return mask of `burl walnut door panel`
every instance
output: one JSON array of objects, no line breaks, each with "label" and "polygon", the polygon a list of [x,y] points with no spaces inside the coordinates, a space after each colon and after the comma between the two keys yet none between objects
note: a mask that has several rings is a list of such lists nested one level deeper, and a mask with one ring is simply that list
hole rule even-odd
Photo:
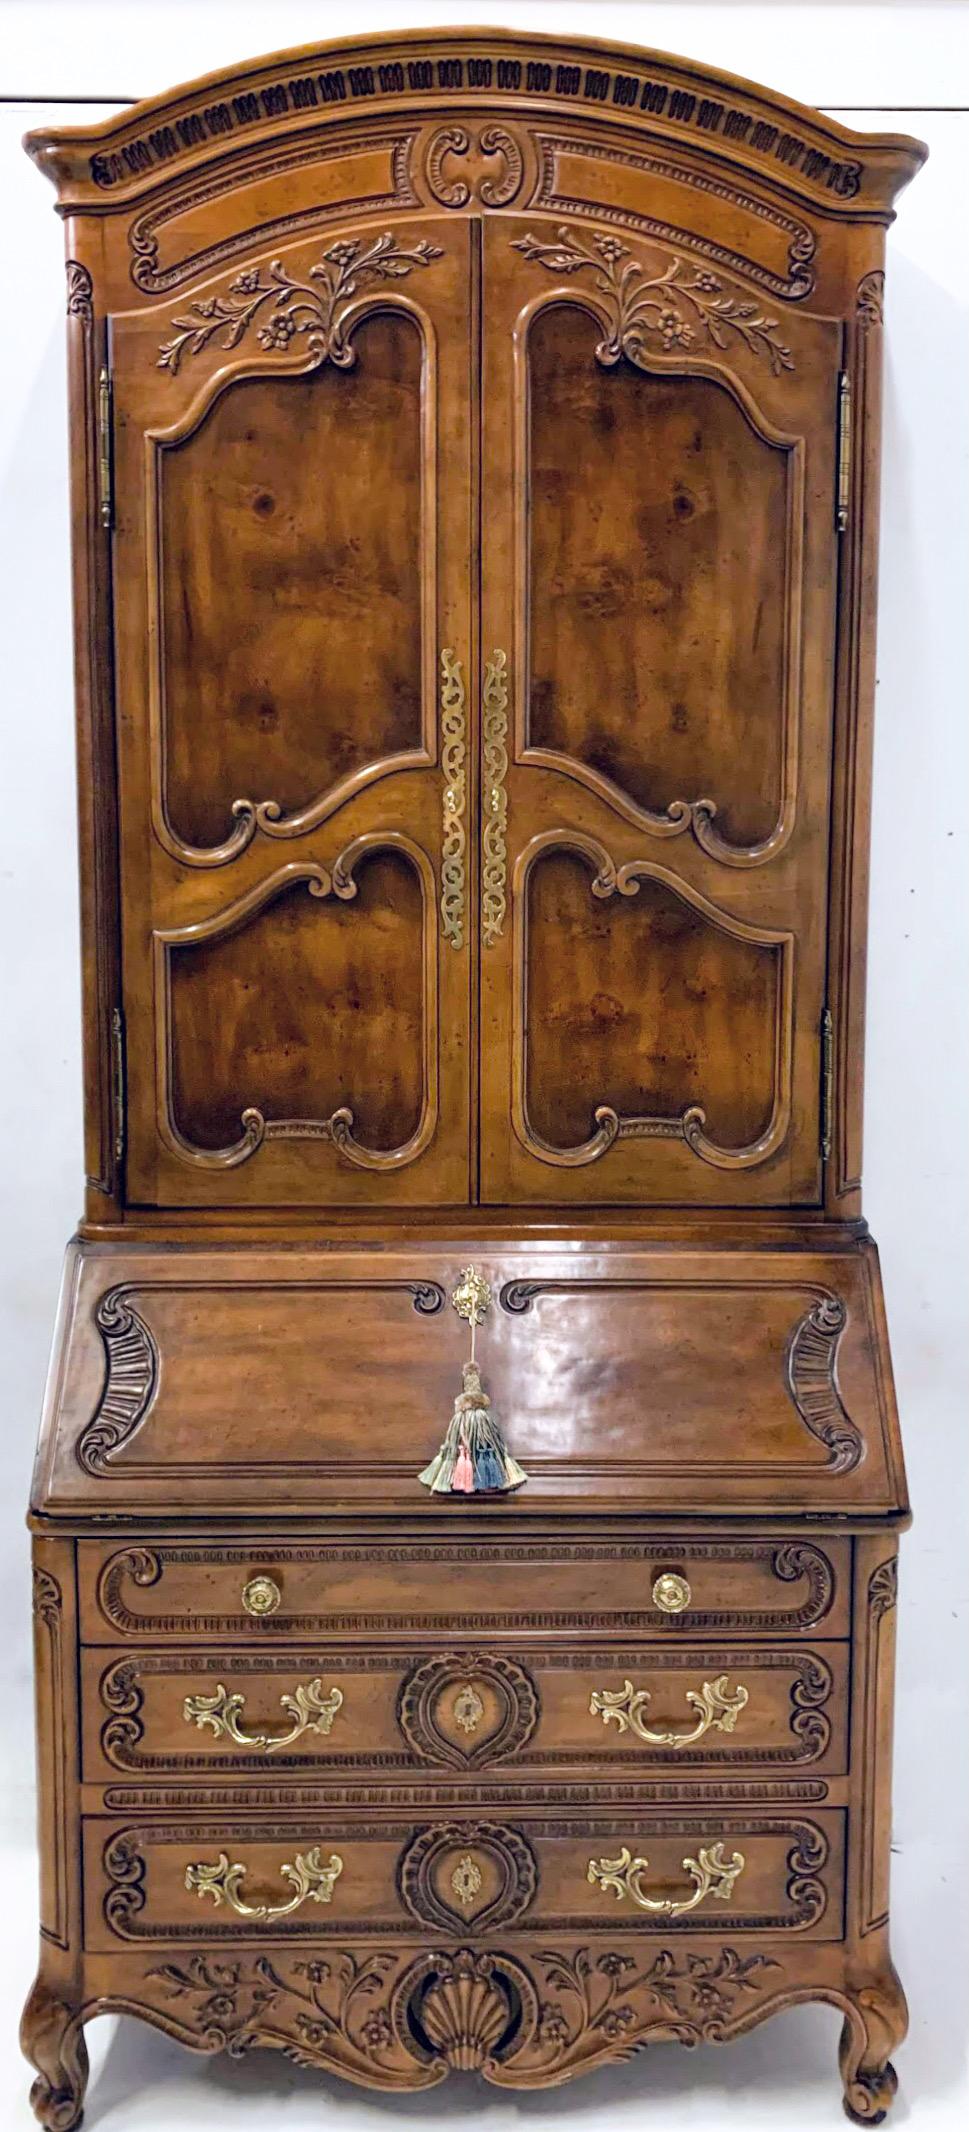
[{"label": "burl walnut door panel", "polygon": [[122,809],[123,958],[129,1081],[128,1195],[134,1201],[200,1205],[465,1201],[468,1192],[470,943],[467,916],[467,664],[471,639],[468,229],[437,225],[326,233],[192,287],[180,300],[113,321],[117,509],[115,568]]},{"label": "burl walnut door panel", "polygon": [[840,323],[757,300],[737,282],[648,240],[534,219],[485,226],[484,546],[482,743],[483,747],[482,1196],[496,1200],[813,1203],[819,1198],[819,1032],[823,1006],[835,579],[835,451]]}]

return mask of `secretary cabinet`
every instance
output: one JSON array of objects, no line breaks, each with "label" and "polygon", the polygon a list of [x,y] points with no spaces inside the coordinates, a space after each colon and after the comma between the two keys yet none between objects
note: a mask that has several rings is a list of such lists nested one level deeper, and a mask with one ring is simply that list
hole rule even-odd
[{"label": "secretary cabinet", "polygon": [[722,2041],[801,1999],[837,2007],[848,2115],[875,2124],[891,2100],[906,2011],[887,1945],[896,1532],[908,1515],[877,1259],[861,1214],[861,1091],[884,229],[925,151],[906,137],[859,135],[764,90],[666,55],[470,29],[284,53],[135,106],[102,125],[29,136],[66,224],[83,935],[87,1210],[68,1259],[31,1509],[41,1786],[41,1965],[23,2023],[40,2123],[70,2132],[83,2108],[86,2020],[121,2009],[202,2051],[267,2046],[374,2088],[419,2090],[458,2070],[518,2089],[554,2084],[657,2039]]}]

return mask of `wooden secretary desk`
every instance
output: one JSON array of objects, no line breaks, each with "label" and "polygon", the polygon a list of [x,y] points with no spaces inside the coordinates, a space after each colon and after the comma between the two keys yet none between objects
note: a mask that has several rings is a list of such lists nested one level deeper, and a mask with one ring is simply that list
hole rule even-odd
[{"label": "wooden secretary desk", "polygon": [[[84,960],[87,1210],[68,1262],[32,1505],[41,1803],[41,1965],[23,2023],[41,2124],[69,2132],[83,2108],[86,2019],[122,2009],[202,2051],[265,2045],[374,2088],[420,2090],[457,2069],[514,2089],[557,2083],[658,2038],[720,2041],[802,1999],[839,2008],[848,2114],[874,2124],[890,2102],[905,2013],[887,1932],[896,1532],[908,1515],[877,1258],[860,1213],[861,1099],[884,230],[921,145],[854,133],[768,92],[660,54],[464,30],[281,54],[141,104],[99,127],[30,136],[66,222]],[[467,1356],[469,1267],[480,1396],[528,1477],[513,1493],[429,1494],[418,1479],[445,1434]]]}]

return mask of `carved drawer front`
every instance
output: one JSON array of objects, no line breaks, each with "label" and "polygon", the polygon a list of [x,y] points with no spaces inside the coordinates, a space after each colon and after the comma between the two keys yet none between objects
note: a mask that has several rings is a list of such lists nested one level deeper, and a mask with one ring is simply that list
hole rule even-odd
[{"label": "carved drawer front", "polygon": [[526,1776],[581,1770],[584,1779],[613,1778],[652,1764],[806,1765],[836,1776],[846,1768],[847,1646],[649,1646],[557,1651],[524,1648],[517,1656],[475,1648],[407,1657],[393,1652],[364,1653],[325,1647],[256,1655],[250,1649],[89,1651],[84,1654],[83,1731],[84,1773],[89,1781],[112,1782],[120,1771],[152,1779],[243,1771],[271,1782],[287,1769],[344,1779],[348,1772],[424,1771],[447,1779],[509,1764]]},{"label": "carved drawer front", "polygon": [[610,1636],[845,1636],[848,1626],[850,1543],[741,1539],[725,1541],[672,1540],[661,1535],[625,1540],[491,1541],[459,1536],[454,1539],[296,1546],[256,1540],[241,1545],[79,1546],[82,1636],[93,1644],[136,1638],[256,1640],[263,1646],[310,1637],[362,1639],[433,1634],[514,1639],[551,1630]]},{"label": "carved drawer front", "polygon": [[413,1935],[414,1926],[447,1936],[480,1936],[514,1930],[615,1934],[618,1929],[747,1933],[781,1931],[832,1940],[843,1932],[844,1815],[835,1810],[814,1814],[719,1811],[713,1803],[699,1812],[670,1814],[632,1808],[622,1818],[586,1813],[581,1820],[551,1820],[524,1812],[512,1821],[440,1817],[422,1826],[374,1814],[317,1815],[311,1820],[122,1825],[91,1817],[83,1826],[87,1947],[116,1951],[120,1943],[170,1938],[182,1941],[306,1935],[317,1941],[345,1934],[350,1925],[390,1937]]}]

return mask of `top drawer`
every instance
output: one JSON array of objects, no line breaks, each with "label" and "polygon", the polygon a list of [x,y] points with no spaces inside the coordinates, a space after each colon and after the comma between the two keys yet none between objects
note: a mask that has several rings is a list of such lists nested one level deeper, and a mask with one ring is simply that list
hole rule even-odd
[{"label": "top drawer", "polygon": [[135,1638],[304,1640],[308,1635],[347,1639],[478,1632],[518,1639],[523,1632],[631,1633],[648,1637],[710,1634],[845,1636],[848,1629],[850,1542],[817,1543],[763,1538],[675,1542],[662,1538],[520,1541],[404,1538],[389,1542],[293,1545],[257,1540],[244,1544],[110,1547],[83,1542],[78,1547],[82,1636],[89,1643]]}]

